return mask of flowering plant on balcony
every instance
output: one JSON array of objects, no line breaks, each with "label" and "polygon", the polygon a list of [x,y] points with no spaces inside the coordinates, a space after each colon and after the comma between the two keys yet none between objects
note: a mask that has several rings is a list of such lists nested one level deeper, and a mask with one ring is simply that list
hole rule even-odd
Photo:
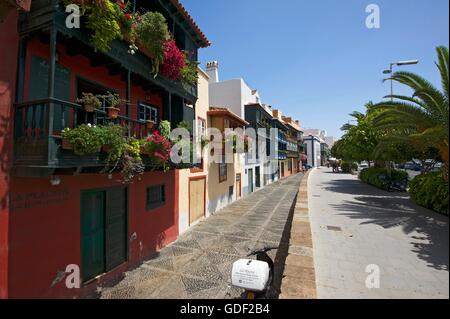
[{"label": "flowering plant on balcony", "polygon": [[87,93],[83,92],[82,94],[82,98],[78,98],[75,102],[83,104],[84,107],[86,112],[94,112],[95,109],[99,109],[100,108],[102,104],[98,97],[95,95],[91,93]]},{"label": "flowering plant on balcony", "polygon": [[125,145],[125,150],[122,157],[122,167],[121,174],[123,179],[123,183],[128,184],[132,182],[136,177],[138,178],[145,173],[145,166],[141,157],[140,153],[140,149],[141,145],[139,140],[134,139],[130,139]]},{"label": "flowering plant on balcony", "polygon": [[211,141],[210,137],[209,137],[205,135],[204,135],[200,137],[201,148],[204,149]]},{"label": "flowering plant on balcony", "polygon": [[164,48],[164,60],[161,71],[161,74],[165,77],[171,80],[179,80],[182,74],[181,72],[185,65],[185,56],[183,52],[176,46],[175,40],[171,39],[165,43]]},{"label": "flowering plant on balcony", "polygon": [[123,184],[129,184],[137,177],[143,174],[145,170],[145,166],[140,155],[140,145],[139,141],[133,138],[128,138],[126,135],[127,131],[127,127],[125,126],[110,124],[111,125],[102,126],[103,137],[104,143],[103,148],[107,155],[103,172],[111,173],[119,168]]},{"label": "flowering plant on balcony", "polygon": [[144,47],[153,58],[153,63],[152,68],[155,76],[159,73],[160,67],[163,64],[165,55],[165,43],[169,40],[170,36],[167,23],[163,15],[157,12],[145,12],[138,20],[133,28],[136,32],[139,41],[138,45]]},{"label": "flowering plant on balcony", "polygon": [[87,22],[86,27],[92,30],[93,34],[91,40],[95,48],[100,51],[105,52],[110,50],[110,43],[115,39],[121,39],[122,35],[120,31],[120,25],[119,23],[121,10],[118,10],[117,4],[108,0],[86,1],[80,0],[86,12]]},{"label": "flowering plant on balcony", "polygon": [[228,134],[225,138],[225,143],[232,143],[233,152],[236,153],[244,153],[245,151],[245,137],[243,134],[237,133],[239,134],[231,133],[233,134]]},{"label": "flowering plant on balcony", "polygon": [[106,163],[104,171],[113,171],[119,164],[125,151],[126,146],[128,142],[126,136],[127,129],[125,126],[110,124],[105,126],[100,127],[102,131],[103,136],[102,137],[104,142],[103,145],[103,149],[107,154]]},{"label": "flowering plant on balcony", "polygon": [[148,155],[147,161],[152,165],[157,168],[164,168],[165,171],[169,169],[170,151],[172,147],[172,143],[168,139],[161,135],[160,135],[159,131],[156,131],[144,141],[142,148],[142,152],[146,155]]},{"label": "flowering plant on balcony", "polygon": [[62,138],[67,140],[73,147],[75,154],[80,156],[87,155],[93,155],[100,152],[100,150],[104,142],[104,133],[101,127],[89,124],[83,124],[74,129],[66,128],[62,131]]},{"label": "flowering plant on balcony", "polygon": [[199,62],[195,61],[191,61],[188,59],[188,55],[186,52],[185,55],[184,60],[185,58],[184,67],[180,70],[181,76],[181,80],[184,86],[186,86],[197,85],[198,79],[198,68]]},{"label": "flowering plant on balcony", "polygon": [[129,101],[120,98],[119,94],[115,93],[108,92],[108,94],[99,96],[99,98],[101,98],[108,102],[109,106],[107,109],[108,111],[108,115],[110,118],[115,119],[118,117],[120,110],[119,105],[122,103],[128,103]]}]

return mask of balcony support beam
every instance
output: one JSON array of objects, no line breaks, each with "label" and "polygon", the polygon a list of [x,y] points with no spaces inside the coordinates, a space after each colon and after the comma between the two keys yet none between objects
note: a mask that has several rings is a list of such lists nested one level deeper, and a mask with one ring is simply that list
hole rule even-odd
[{"label": "balcony support beam", "polygon": [[50,30],[49,56],[49,63],[48,86],[48,96],[50,101],[46,110],[47,114],[46,118],[47,122],[48,134],[48,142],[46,143],[46,147],[47,159],[50,159],[52,155],[52,145],[54,145],[54,141],[53,137],[54,127],[55,105],[52,99],[56,98],[55,97],[55,84],[56,62],[56,51],[57,33],[57,29],[53,25]]},{"label": "balcony support beam", "polygon": [[126,101],[127,99],[126,106],[126,117],[129,118],[130,118],[130,112],[131,94],[131,71],[129,70],[127,70],[126,79]]},{"label": "balcony support beam", "polygon": [[15,96],[16,103],[22,103],[23,101],[24,86],[25,80],[25,70],[26,58],[27,42],[27,38],[23,37],[22,37],[19,42],[19,56],[18,60],[16,82],[17,80],[16,87],[17,87],[16,92],[16,98]]}]

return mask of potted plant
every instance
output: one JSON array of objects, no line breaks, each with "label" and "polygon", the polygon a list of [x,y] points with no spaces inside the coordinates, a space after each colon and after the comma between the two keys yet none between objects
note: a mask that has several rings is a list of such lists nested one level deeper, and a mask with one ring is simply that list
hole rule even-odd
[{"label": "potted plant", "polygon": [[167,22],[164,16],[157,12],[146,12],[141,17],[136,31],[137,33],[138,45],[143,52],[152,57],[152,72],[155,77],[158,75],[160,68],[164,61],[165,51],[165,44],[170,38],[170,34]]},{"label": "potted plant", "polygon": [[73,150],[73,145],[69,140],[67,137],[70,130],[70,128],[65,128],[62,132],[62,149],[67,150]]},{"label": "potted plant", "polygon": [[160,134],[157,130],[152,135],[148,137],[143,146],[140,151],[149,156],[147,160],[151,166],[158,168],[164,168],[165,171],[169,166],[170,153],[172,146],[171,142]]},{"label": "potted plant", "polygon": [[109,102],[109,107],[107,107],[108,115],[111,119],[116,119],[118,116],[120,112],[120,108],[118,107],[121,102],[128,102],[125,100],[120,99],[119,94],[115,93],[108,92],[108,94],[102,97]]},{"label": "potted plant", "polygon": [[104,142],[104,133],[101,127],[89,124],[84,124],[72,129],[67,128],[62,131],[63,142],[65,139],[73,146],[74,153],[79,156],[92,155],[99,153]]},{"label": "potted plant", "polygon": [[145,123],[146,123],[146,127],[150,130],[152,130],[155,126],[156,123],[152,120],[146,120]]},{"label": "potted plant", "polygon": [[87,93],[83,92],[82,94],[82,98],[77,99],[77,103],[79,103],[83,104],[85,111],[91,113],[100,108],[102,104],[98,97],[95,95],[91,93]]}]

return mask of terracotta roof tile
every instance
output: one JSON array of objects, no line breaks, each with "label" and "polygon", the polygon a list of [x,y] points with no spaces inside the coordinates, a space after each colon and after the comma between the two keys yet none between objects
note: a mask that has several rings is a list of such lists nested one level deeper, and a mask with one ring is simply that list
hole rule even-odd
[{"label": "terracotta roof tile", "polygon": [[194,20],[188,12],[184,7],[179,0],[170,0],[170,1],[178,10],[194,30],[201,40],[201,47],[205,48],[211,45],[210,41],[208,40],[206,36],[201,30]]}]

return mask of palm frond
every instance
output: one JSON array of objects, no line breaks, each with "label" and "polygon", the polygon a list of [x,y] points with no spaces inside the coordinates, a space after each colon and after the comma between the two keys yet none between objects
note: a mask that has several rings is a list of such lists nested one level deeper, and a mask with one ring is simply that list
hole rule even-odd
[{"label": "palm frond", "polygon": [[438,57],[438,62],[436,62],[436,64],[440,72],[442,84],[445,94],[448,104],[449,96],[449,51],[447,47],[441,46],[436,48],[437,53]]},{"label": "palm frond", "polygon": [[433,97],[431,99],[425,97],[424,102],[430,105],[428,107],[438,107],[445,102],[445,96],[434,86],[428,81],[419,75],[409,72],[402,71],[400,72],[396,72],[392,77],[393,80],[408,86],[412,89],[415,93],[419,91],[427,91],[429,96]]}]

